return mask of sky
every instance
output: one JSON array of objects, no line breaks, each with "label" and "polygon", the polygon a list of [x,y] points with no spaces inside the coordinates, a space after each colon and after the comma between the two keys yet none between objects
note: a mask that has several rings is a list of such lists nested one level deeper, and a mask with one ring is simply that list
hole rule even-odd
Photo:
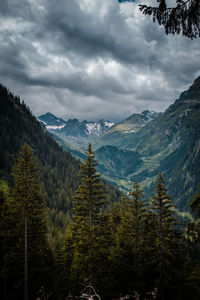
[{"label": "sky", "polygon": [[200,39],[191,40],[180,35],[172,36],[167,36],[163,28],[152,22],[151,17],[143,15],[138,8],[139,3],[151,4],[154,0],[139,0],[134,3],[112,0],[0,0],[0,82],[26,102],[36,116],[49,112],[65,119],[73,118],[90,120],[107,119],[115,122],[123,119],[134,113],[139,113],[147,109],[158,111],[163,111],[179,97],[180,92],[186,90],[200,74]]}]

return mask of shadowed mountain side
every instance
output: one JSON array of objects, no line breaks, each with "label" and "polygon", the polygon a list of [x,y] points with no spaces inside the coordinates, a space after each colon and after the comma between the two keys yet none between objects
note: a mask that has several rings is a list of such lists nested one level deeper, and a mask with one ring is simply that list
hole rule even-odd
[{"label": "shadowed mountain side", "polygon": [[[61,148],[60,143],[57,143],[44,128],[44,126],[34,117],[29,109],[24,102],[21,102],[19,98],[15,96],[2,85],[0,85],[0,126],[1,130],[0,141],[0,177],[10,181],[10,175],[11,167],[22,145],[26,143],[32,147],[35,156],[37,157],[40,171],[40,177],[42,184],[42,191],[46,201],[47,206],[52,209],[53,208],[67,212],[71,215],[72,211],[72,197],[80,182],[80,178],[78,177],[79,167],[79,161],[72,156],[69,152],[65,151]],[[111,202],[118,201],[120,197],[120,193],[111,186],[107,186],[108,194],[108,200]]]},{"label": "shadowed mountain side", "polygon": [[[137,178],[145,189],[147,193],[147,196],[151,196],[152,186],[158,172],[161,170],[166,181],[170,193],[179,209],[188,209],[188,204],[193,195],[197,185],[199,176],[197,171],[200,167],[200,77],[198,77],[188,91],[183,92],[178,100],[173,104],[162,114],[144,126],[136,132],[125,133],[122,131],[112,131],[112,128],[97,141],[97,146],[106,145],[114,145],[123,150],[127,150],[139,153],[142,162],[135,171],[131,175],[125,176],[128,172],[124,169],[123,177],[121,173],[121,180],[118,180],[119,185],[123,184],[125,188],[130,189],[131,183],[128,184],[129,181],[133,181]],[[136,163],[131,161],[124,167],[129,169]],[[100,156],[99,163],[104,165],[104,161]],[[115,177],[118,175],[115,172]]]}]

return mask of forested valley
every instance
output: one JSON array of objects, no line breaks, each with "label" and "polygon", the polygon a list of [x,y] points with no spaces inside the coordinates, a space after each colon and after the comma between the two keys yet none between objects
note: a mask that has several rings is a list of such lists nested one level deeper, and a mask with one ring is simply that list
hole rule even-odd
[{"label": "forested valley", "polygon": [[[139,182],[135,180],[132,185],[132,190],[129,195],[123,195],[109,184],[104,182],[96,171],[97,163],[91,145],[89,143],[85,161],[80,163],[61,148],[41,126],[26,105],[4,87],[0,85],[0,119],[1,131],[0,154],[0,271],[0,298],[5,300],[22,299],[92,299],[96,298],[107,299],[200,299],[200,194],[197,186],[196,193],[190,203],[194,219],[184,225],[179,222],[173,200],[168,193],[164,179],[159,171],[151,200],[146,198]],[[96,296],[89,295],[88,289],[95,291]]]}]

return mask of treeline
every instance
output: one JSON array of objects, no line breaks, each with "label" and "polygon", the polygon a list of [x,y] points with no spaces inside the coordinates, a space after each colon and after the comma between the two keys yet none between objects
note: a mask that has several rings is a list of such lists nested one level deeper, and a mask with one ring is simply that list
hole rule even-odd
[{"label": "treeline", "polygon": [[200,275],[200,246],[199,239],[200,195],[198,191],[191,204],[192,208],[197,211],[197,222],[187,224],[187,230],[181,229],[175,216],[175,210],[168,193],[161,173],[158,174],[153,197],[149,201],[145,200],[143,191],[137,181],[133,182],[133,187],[129,197],[123,197],[120,203],[110,204],[107,197],[105,187],[96,171],[97,163],[93,152],[89,144],[86,161],[81,164],[79,173],[80,183],[74,196],[73,205],[73,218],[61,238],[63,243],[55,243],[52,239],[52,234],[48,227],[44,197],[41,192],[37,163],[29,146],[24,145],[12,169],[13,185],[10,190],[6,184],[1,184],[0,193],[0,260],[1,264],[0,279],[0,299],[20,299],[60,299],[73,298],[80,295],[85,286],[93,286],[102,299],[114,299],[129,295],[130,299],[189,299],[199,299],[200,295],[199,281]]},{"label": "treeline", "polygon": [[[181,229],[175,216],[175,209],[169,196],[161,173],[158,174],[157,180],[154,190],[154,196],[148,202],[144,197],[144,193],[136,179],[129,197],[122,199],[121,203],[113,206],[108,212],[104,213],[102,209],[106,204],[104,194],[105,192],[95,168],[96,162],[90,144],[88,151],[88,159],[81,166],[80,172],[81,182],[74,198],[74,218],[67,230],[64,240],[63,252],[66,281],[66,292],[75,295],[79,294],[84,286],[93,286],[102,297],[102,299],[115,299],[124,296],[134,299],[199,299],[200,295],[199,283],[200,269],[199,226],[198,222],[189,223],[186,229]],[[200,217],[200,194],[197,192],[191,204],[194,210],[198,210]]]}]

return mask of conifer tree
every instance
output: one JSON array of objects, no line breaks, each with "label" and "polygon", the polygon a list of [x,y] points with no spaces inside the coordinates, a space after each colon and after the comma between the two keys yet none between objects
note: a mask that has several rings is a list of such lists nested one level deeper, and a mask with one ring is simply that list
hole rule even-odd
[{"label": "conifer tree", "polygon": [[174,205],[172,204],[170,195],[167,194],[167,188],[165,187],[165,183],[162,177],[162,175],[160,171],[157,178],[157,183],[154,190],[155,193],[151,201],[152,206],[151,207],[153,212],[156,214],[157,218],[157,232],[161,242],[164,241],[165,236],[170,233],[170,231],[176,223],[176,219],[172,216],[174,213]]},{"label": "conifer tree", "polygon": [[[195,193],[197,194],[195,194],[193,199],[191,201],[190,206],[192,209],[192,211],[197,211],[197,215],[200,220],[200,192],[198,192]],[[199,189],[199,191],[200,191],[200,182],[198,187]],[[200,170],[199,171],[200,173]]]},{"label": "conifer tree", "polygon": [[133,183],[133,187],[130,193],[130,198],[126,199],[122,199],[122,205],[121,203],[120,213],[121,223],[117,234],[118,238],[119,252],[121,256],[119,262],[121,265],[121,273],[124,281],[124,287],[129,281],[129,286],[126,288],[133,289],[140,289],[141,278],[143,271],[144,250],[145,230],[145,222],[147,213],[146,204],[144,198],[144,193],[140,186],[137,180]]},{"label": "conifer tree", "polygon": [[0,299],[13,299],[18,297],[18,292],[17,290],[21,282],[21,279],[19,275],[19,259],[18,252],[16,248],[18,242],[21,237],[18,230],[17,225],[18,216],[17,211],[13,197],[11,196],[10,189],[6,181],[0,182]]},{"label": "conifer tree", "polygon": [[[42,198],[38,176],[39,176],[36,160],[32,153],[31,149],[26,143],[22,148],[16,161],[13,167],[12,173],[14,180],[14,184],[13,195],[15,200],[15,204],[17,212],[17,218],[16,223],[17,231],[20,234],[17,246],[19,250],[24,249],[24,299],[27,300],[31,289],[31,293],[36,293],[36,289],[40,288],[39,284],[44,284],[36,282],[40,279],[42,280],[43,268],[45,268],[45,261],[48,254],[51,256],[46,237],[46,212],[44,199]],[[27,285],[31,282],[30,286]]]},{"label": "conifer tree", "polygon": [[[200,284],[199,286],[200,280],[200,258],[199,260],[200,254],[200,192],[198,191],[197,191],[194,196],[190,203],[190,207],[192,208],[192,211],[197,213],[197,219],[192,222],[187,223],[187,232],[188,238],[191,243],[188,243],[195,254],[195,256],[193,253],[192,262],[192,269],[187,282],[193,292],[193,298],[195,299],[199,299],[200,297]],[[200,191],[200,183],[198,187]]]},{"label": "conifer tree", "polygon": [[[74,204],[74,220],[72,226],[72,232],[74,244],[73,251],[73,255],[71,267],[71,273],[72,281],[76,284],[84,283],[85,284],[90,284],[95,281],[95,274],[97,273],[96,264],[100,251],[100,242],[103,237],[102,219],[104,218],[101,211],[105,203],[105,193],[104,186],[100,178],[100,174],[97,174],[96,168],[97,164],[94,153],[92,150],[91,144],[88,145],[87,158],[80,166],[79,176],[81,177],[81,183],[78,188],[74,197],[73,206]],[[101,246],[103,248],[102,243]]]},{"label": "conifer tree", "polygon": [[100,209],[105,203],[105,193],[103,184],[100,178],[100,174],[97,174],[96,167],[98,162],[94,159],[95,157],[93,150],[92,152],[91,144],[89,143],[87,155],[87,159],[80,166],[79,176],[81,177],[81,183],[78,188],[75,195],[73,205],[74,203],[74,220],[78,223],[86,222],[89,230],[90,238],[92,238],[92,231],[93,227],[98,223],[100,213]]},{"label": "conifer tree", "polygon": [[[157,260],[158,279],[159,289],[161,300],[164,296],[164,285],[166,281],[167,275],[171,279],[169,275],[171,271],[170,266],[174,258],[176,257],[178,266],[177,254],[180,244],[180,235],[179,231],[174,228],[177,223],[176,218],[173,216],[174,212],[174,205],[172,204],[170,195],[167,194],[167,189],[161,173],[160,171],[157,178],[157,183],[154,190],[155,194],[151,200],[151,210],[155,217],[154,219],[155,221],[155,248]],[[181,258],[181,251],[179,254]]]},{"label": "conifer tree", "polygon": [[137,179],[133,185],[133,188],[130,194],[131,198],[132,198],[130,202],[130,207],[132,214],[132,219],[134,223],[135,239],[135,245],[138,250],[139,246],[143,239],[144,231],[144,223],[146,215],[147,210],[146,209],[146,204],[144,198],[144,192],[139,186]]},{"label": "conifer tree", "polygon": [[7,224],[8,220],[6,217],[5,211],[6,207],[6,202],[7,198],[1,186],[0,187],[0,298],[5,298],[6,296],[6,277],[7,269],[6,271],[7,263],[7,250],[8,252],[7,246],[7,242],[8,232],[6,224]]}]

